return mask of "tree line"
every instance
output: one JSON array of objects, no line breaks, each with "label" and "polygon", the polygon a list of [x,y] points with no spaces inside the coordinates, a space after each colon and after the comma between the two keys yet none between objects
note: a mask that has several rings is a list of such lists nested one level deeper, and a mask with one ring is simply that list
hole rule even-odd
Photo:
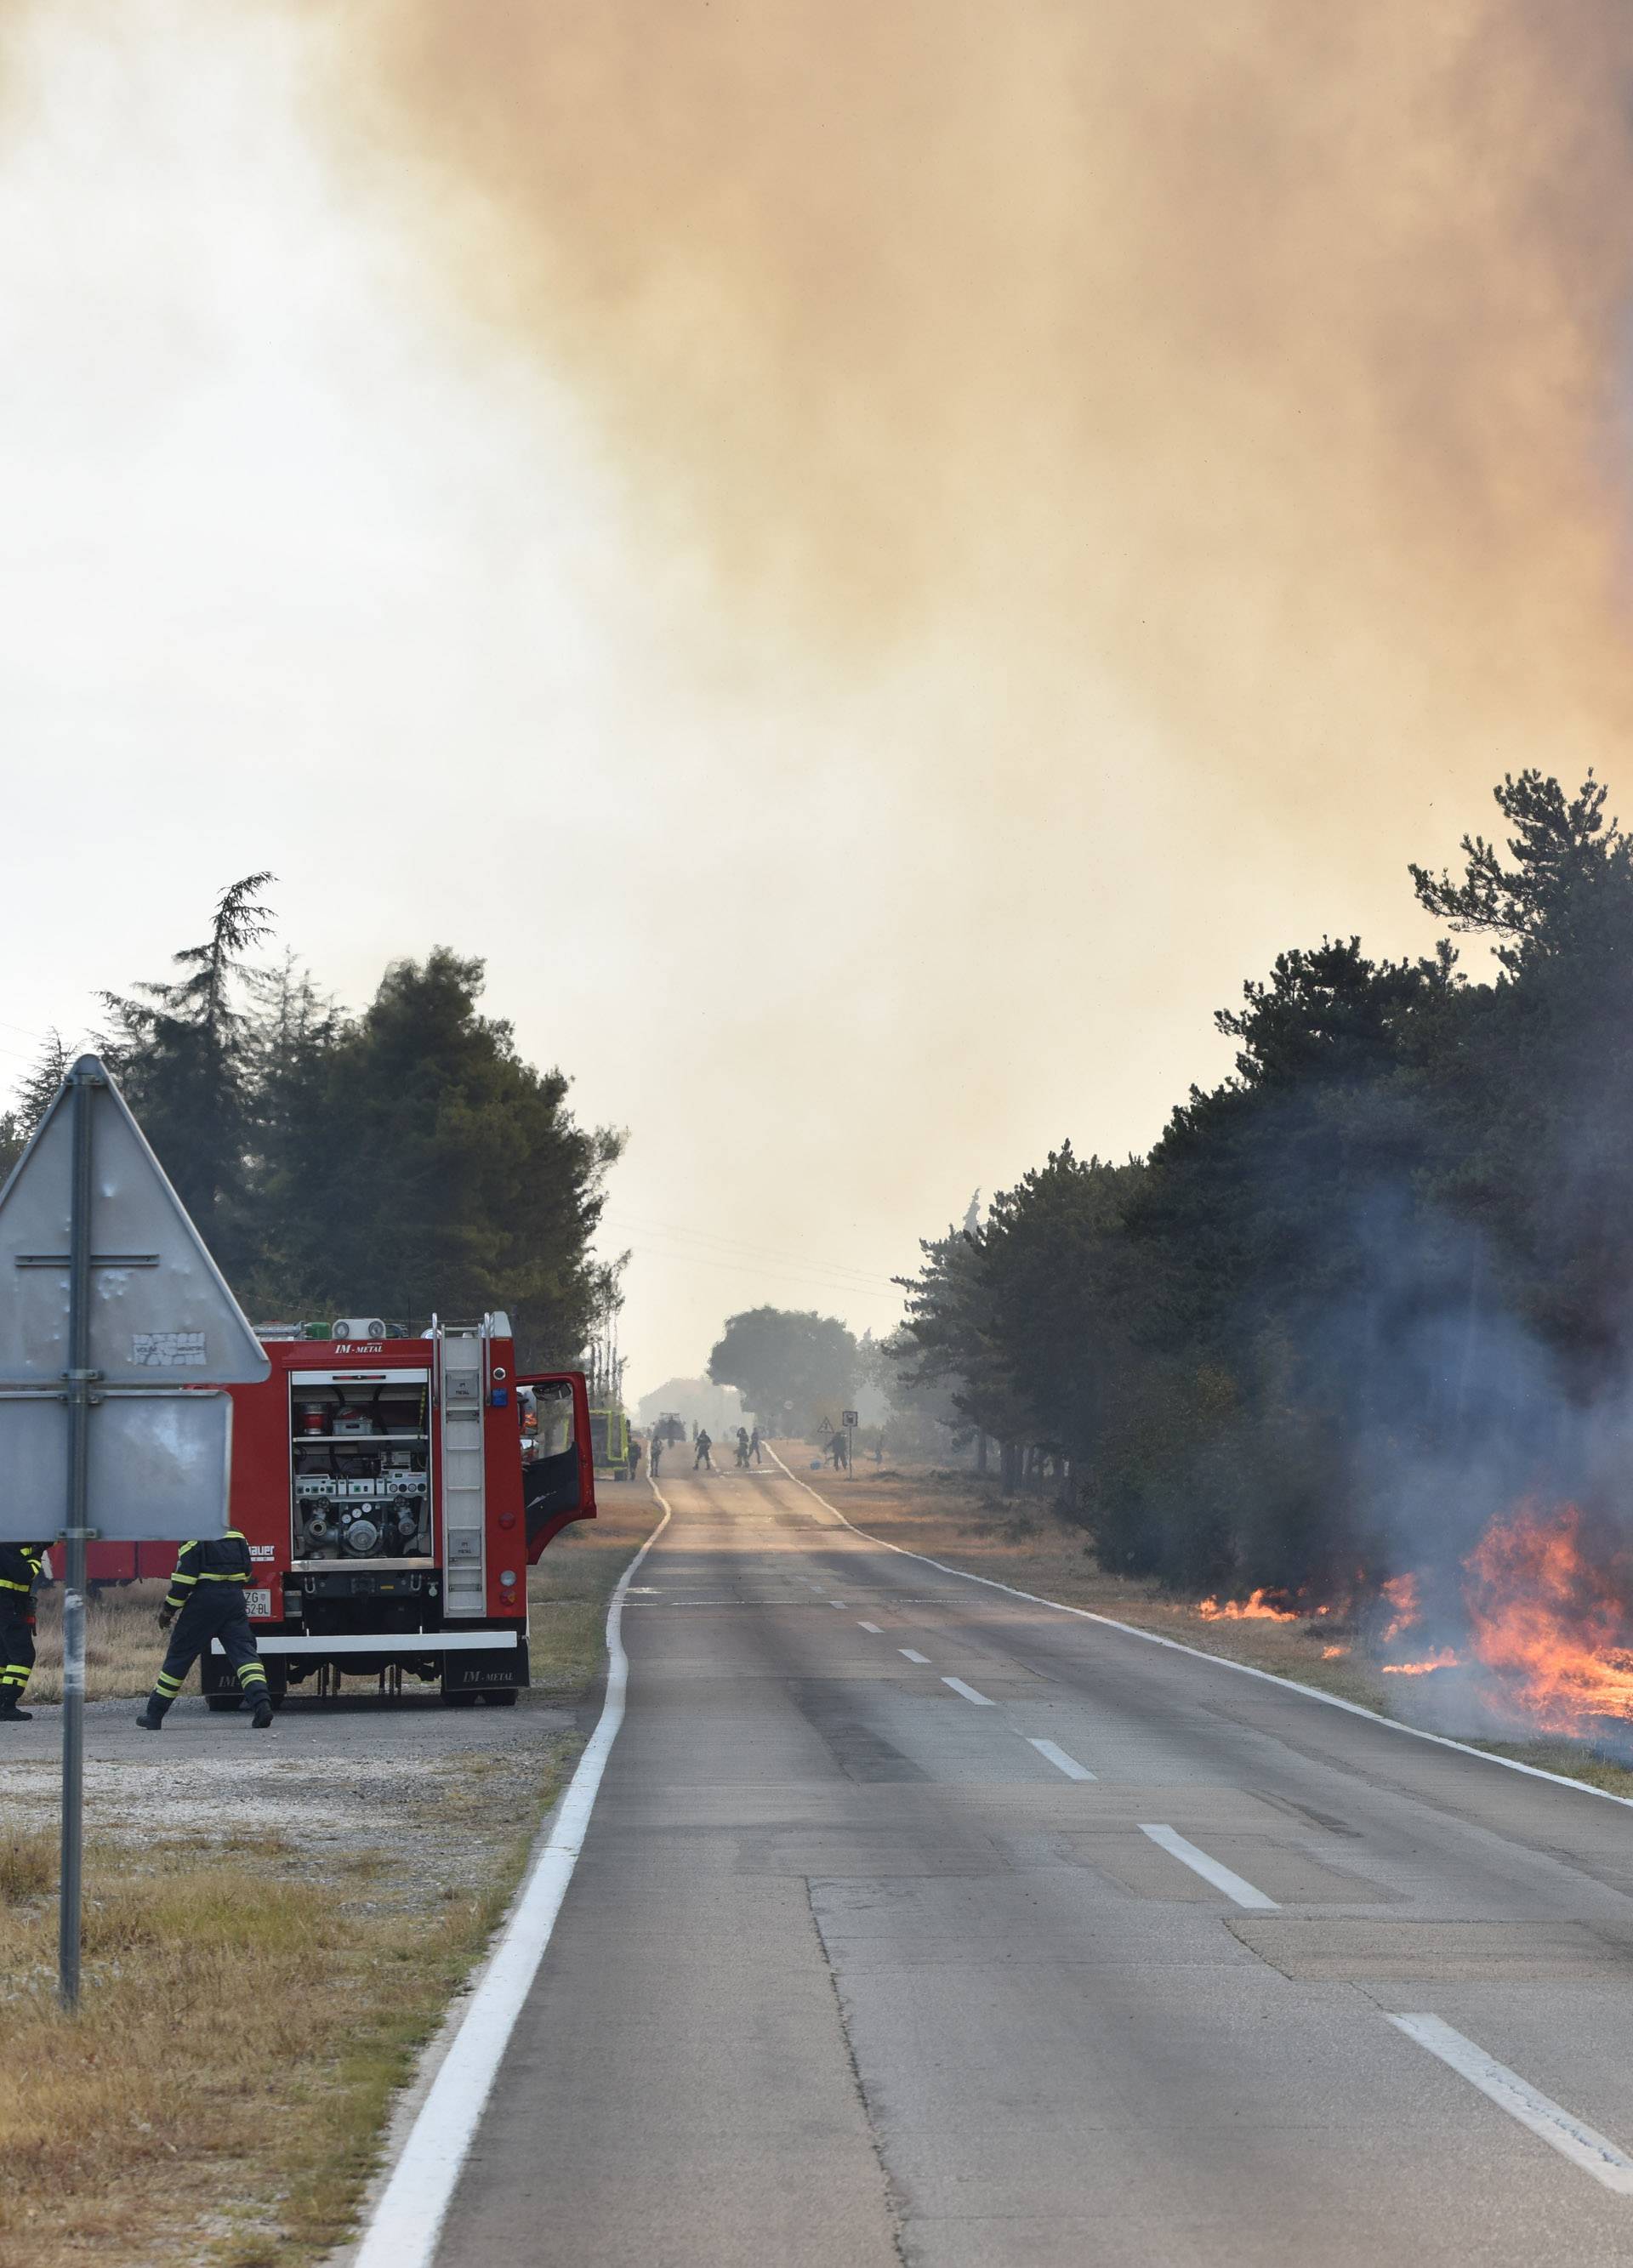
[{"label": "tree line", "polygon": [[[1466,836],[1459,874],[1409,869],[1417,902],[1450,932],[1424,958],[1375,960],[1351,936],[1288,951],[1216,1021],[1237,1046],[1231,1075],[1179,1103],[1149,1155],[1116,1163],[1062,1145],[963,1226],[924,1243],[897,1348],[907,1392],[946,1394],[960,1423],[1000,1444],[1008,1483],[1053,1485],[1106,1565],[1187,1585],[1330,1589],[1385,1567],[1433,1528],[1452,1543],[1527,1489],[1573,1493],[1607,1516],[1633,1512],[1625,1471],[1633,1339],[1633,850],[1592,775],[1576,793],[1530,770],[1496,788],[1506,844]],[[1477,981],[1460,968],[1454,934],[1489,939],[1495,965]]]},{"label": "tree line", "polygon": [[[466,1321],[499,1307],[511,1314],[524,1360],[549,1364],[576,1359],[617,1289],[590,1249],[621,1136],[579,1125],[568,1106],[568,1078],[523,1061],[508,1022],[481,1013],[484,964],[436,946],[423,959],[392,961],[364,1010],[347,1012],[288,956],[270,964],[256,958],[272,933],[268,873],[255,873],[222,892],[204,939],[175,953],[170,975],[101,995],[106,1026],[92,1043],[114,1071],[145,1134],[241,1301],[255,1319],[321,1320],[353,1313],[421,1324],[433,1311]],[[69,1050],[53,1032],[0,1124],[0,1179],[15,1161],[68,1068]]]}]

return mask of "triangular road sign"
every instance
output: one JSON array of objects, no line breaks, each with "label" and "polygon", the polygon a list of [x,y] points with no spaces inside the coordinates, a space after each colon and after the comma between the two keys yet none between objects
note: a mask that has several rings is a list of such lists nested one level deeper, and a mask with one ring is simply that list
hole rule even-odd
[{"label": "triangular road sign", "polygon": [[[92,1111],[90,1366],[107,1385],[169,1387],[257,1382],[270,1373],[267,1357],[115,1086],[94,1057],[79,1065],[100,1080],[79,1090]],[[64,1084],[0,1195],[0,1387],[56,1385],[70,1366],[70,1224],[72,1207],[73,1089]]]}]

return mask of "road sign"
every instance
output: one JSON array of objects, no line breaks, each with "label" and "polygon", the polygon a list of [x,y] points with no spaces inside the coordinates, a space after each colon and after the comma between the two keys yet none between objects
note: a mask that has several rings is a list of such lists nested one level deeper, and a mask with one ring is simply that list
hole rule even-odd
[{"label": "road sign", "polygon": [[[65,1082],[0,1196],[0,1387],[58,1385],[72,1366],[93,1368],[100,1385],[159,1386],[255,1382],[269,1376],[268,1359],[122,1097],[94,1057],[85,1057],[97,1077],[78,1091]],[[73,1095],[81,1093],[90,1115],[93,1246],[85,1363],[70,1364],[70,1233],[74,1174]]]},{"label": "road sign", "polygon": [[857,1411],[853,1410],[846,1410],[842,1412],[842,1425],[847,1429],[854,1429],[860,1422]]},{"label": "road sign", "polygon": [[[104,1541],[180,1540],[220,1534],[226,1524],[232,1402],[225,1392],[166,1390],[93,1395],[88,1440],[87,1501],[97,1537]],[[70,1468],[71,1414],[64,1392],[0,1391],[0,1540],[50,1542],[63,1527]]]},{"label": "road sign", "polygon": [[59,1911],[59,1999],[70,2014],[78,2008],[81,1943],[85,1552],[93,1518],[115,1521],[122,1499],[149,1506],[171,1484],[187,1500],[172,1506],[166,1525],[136,1534],[218,1535],[227,1523],[227,1397],[179,1394],[178,1381],[207,1387],[262,1381],[270,1364],[102,1064],[88,1055],[76,1062],[0,1196],[0,1448],[18,1456],[23,1484],[0,1511],[0,1536],[49,1541],[58,1521],[41,1526],[55,1498],[64,1538],[63,1800]]}]

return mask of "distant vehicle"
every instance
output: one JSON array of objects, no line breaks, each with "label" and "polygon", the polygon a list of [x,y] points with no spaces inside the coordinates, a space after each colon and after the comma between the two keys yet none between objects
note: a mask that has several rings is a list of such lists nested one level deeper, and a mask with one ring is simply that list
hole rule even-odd
[{"label": "distant vehicle", "polygon": [[678,1412],[666,1411],[661,1413],[654,1430],[654,1440],[668,1445],[681,1445],[687,1439],[684,1421]]},{"label": "distant vehicle", "polygon": [[618,1481],[629,1481],[634,1469],[629,1423],[626,1414],[620,1409],[593,1409],[590,1412],[590,1429],[595,1473]]}]

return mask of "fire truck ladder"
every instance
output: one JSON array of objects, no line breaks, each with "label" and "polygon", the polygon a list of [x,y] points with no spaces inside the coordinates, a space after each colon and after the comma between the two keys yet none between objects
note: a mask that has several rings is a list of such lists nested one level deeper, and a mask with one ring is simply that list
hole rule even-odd
[{"label": "fire truck ladder", "polygon": [[440,1435],[445,1574],[444,1610],[447,1616],[480,1616],[485,1612],[485,1506],[484,1448],[485,1344],[481,1327],[449,1327],[442,1328]]}]

